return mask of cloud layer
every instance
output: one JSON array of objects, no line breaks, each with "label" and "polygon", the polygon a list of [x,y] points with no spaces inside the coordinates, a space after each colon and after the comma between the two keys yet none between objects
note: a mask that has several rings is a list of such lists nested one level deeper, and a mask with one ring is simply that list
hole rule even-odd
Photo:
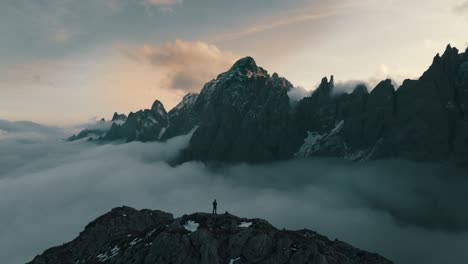
[{"label": "cloud layer", "polygon": [[308,228],[368,250],[378,252],[400,264],[421,263],[453,263],[468,258],[468,213],[465,209],[468,199],[465,194],[468,184],[465,171],[450,167],[395,161],[353,163],[327,159],[302,160],[252,166],[246,165],[211,167],[195,162],[186,163],[178,167],[169,167],[165,161],[175,156],[188,142],[189,136],[179,137],[165,143],[134,143],[119,145],[96,145],[85,142],[67,143],[57,139],[66,136],[62,129],[39,126],[31,123],[13,123],[4,121],[0,123],[0,209],[0,259],[6,264],[24,263],[47,248],[73,239],[87,223],[116,206],[127,205],[139,208],[161,209],[180,215],[197,211],[210,211],[211,199],[218,198],[219,210],[243,216],[265,218],[278,227],[295,229]]}]

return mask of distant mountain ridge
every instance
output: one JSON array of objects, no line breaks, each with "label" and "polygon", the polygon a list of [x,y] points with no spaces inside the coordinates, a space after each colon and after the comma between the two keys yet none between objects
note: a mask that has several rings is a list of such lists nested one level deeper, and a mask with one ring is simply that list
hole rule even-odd
[{"label": "distant mountain ridge", "polygon": [[384,80],[369,92],[366,86],[357,85],[351,93],[335,94],[334,78],[324,78],[316,90],[292,106],[288,94],[295,86],[274,72],[271,76],[250,57],[240,59],[227,71],[205,85],[199,94],[187,94],[179,105],[167,113],[161,103],[157,103],[159,111],[148,110],[131,113],[124,124],[115,124],[100,140],[149,141],[163,141],[189,132],[196,127],[187,149],[183,150],[176,162],[195,160],[229,162],[262,162],[316,156],[335,157],[353,160],[396,158],[425,161],[451,160],[460,163],[468,163],[468,52],[462,53],[449,45],[442,55],[437,54],[428,70],[417,80],[405,80],[397,90],[390,80]]},{"label": "distant mountain ridge", "polygon": [[290,263],[299,264],[303,263],[332,264],[391,264],[392,262],[377,254],[371,253],[358,249],[338,240],[333,241],[313,231],[307,230],[292,231],[286,230],[278,230],[265,220],[240,218],[230,214],[216,215],[204,213],[197,213],[174,219],[172,214],[156,210],[138,210],[128,207],[119,207],[99,217],[87,225],[77,238],[70,242],[47,250],[42,254],[33,259],[29,264],[89,264],[98,263],[121,264],[188,264],[195,263],[206,264],[225,263],[229,264],[256,263]]}]

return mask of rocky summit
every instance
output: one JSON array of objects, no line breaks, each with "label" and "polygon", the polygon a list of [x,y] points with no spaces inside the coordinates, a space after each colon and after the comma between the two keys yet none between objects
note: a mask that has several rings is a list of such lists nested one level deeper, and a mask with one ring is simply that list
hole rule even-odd
[{"label": "rocky summit", "polygon": [[240,218],[229,214],[217,215],[198,213],[187,215],[174,219],[171,214],[156,210],[137,210],[127,207],[116,208],[100,217],[86,226],[76,239],[60,246],[51,248],[33,259],[29,264],[91,264],[95,263],[136,264],[180,264],[199,263],[212,264],[223,263],[227,264],[258,263],[276,263],[353,264],[388,264],[392,262],[377,254],[367,252],[353,247],[341,241],[336,240],[332,241],[316,232],[308,230],[291,231],[287,230],[279,230],[264,220]]},{"label": "rocky summit", "polygon": [[[275,73],[271,75],[250,57],[240,59],[227,71],[205,84],[200,94],[187,94],[180,103],[167,114],[160,101],[152,109],[130,114],[123,124],[114,124],[100,140],[151,141],[162,141],[194,131],[188,147],[182,151],[175,163],[194,160],[228,162],[261,162],[318,156],[323,157],[335,157],[351,160],[362,160],[396,158],[423,161],[451,161],[462,164],[468,164],[468,52],[462,53],[449,45],[442,55],[437,54],[428,70],[418,80],[405,80],[400,87],[395,87],[391,80],[382,80],[377,86],[370,89],[364,85],[357,85],[351,93],[340,93],[335,90],[334,77],[323,78],[317,89],[298,102],[291,103],[288,93],[295,89],[291,83]],[[86,130],[82,135],[72,139],[81,139],[91,133]]]}]

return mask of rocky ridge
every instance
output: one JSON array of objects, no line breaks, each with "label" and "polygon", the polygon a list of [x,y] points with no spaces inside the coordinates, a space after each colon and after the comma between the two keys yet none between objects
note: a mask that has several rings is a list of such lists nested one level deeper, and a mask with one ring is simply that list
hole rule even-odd
[{"label": "rocky ridge", "polygon": [[110,129],[107,133],[101,140],[109,141],[118,140],[125,140],[126,142],[135,141],[141,141],[143,142],[160,140],[168,125],[168,115],[162,103],[158,100],[156,100],[150,109],[142,110],[135,113],[130,113],[123,124],[113,123]]},{"label": "rocky ridge", "polygon": [[464,164],[468,163],[468,52],[462,53],[449,45],[442,55],[437,54],[428,70],[417,80],[405,80],[400,88],[394,87],[391,80],[384,80],[371,90],[363,85],[357,85],[351,93],[336,94],[334,78],[323,78],[318,88],[297,103],[291,104],[288,94],[294,87],[290,82],[275,73],[270,75],[250,57],[239,60],[227,71],[205,85],[199,94],[187,94],[179,105],[166,114],[162,104],[158,122],[147,122],[154,113],[149,110],[130,115],[124,124],[115,126],[101,139],[106,140],[124,139],[128,141],[138,140],[142,141],[165,140],[188,133],[197,127],[188,145],[176,162],[195,160],[229,162],[262,162],[315,156],[336,157],[352,160],[361,160],[393,158],[427,161],[449,160]]},{"label": "rocky ridge", "polygon": [[204,213],[197,213],[174,219],[171,214],[156,210],[138,210],[128,207],[119,207],[101,216],[86,226],[76,239],[60,246],[51,248],[33,259],[29,264],[77,264],[81,263],[138,264],[158,263],[162,264],[203,263],[209,264],[222,263],[230,264],[255,263],[276,263],[359,264],[388,264],[392,262],[377,254],[371,253],[358,249],[338,240],[333,241],[313,231],[307,230],[291,231],[277,229],[266,221],[261,219],[246,219],[227,214],[216,216]]}]

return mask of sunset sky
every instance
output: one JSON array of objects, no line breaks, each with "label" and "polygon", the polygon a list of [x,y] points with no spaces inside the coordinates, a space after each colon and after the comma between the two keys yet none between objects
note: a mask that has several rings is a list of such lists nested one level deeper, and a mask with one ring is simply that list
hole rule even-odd
[{"label": "sunset sky", "polygon": [[417,78],[430,64],[436,53],[443,52],[449,42],[463,52],[468,44],[468,0],[298,0],[291,1],[279,0],[56,0],[7,0],[0,3],[0,119],[15,120],[28,120],[48,124],[75,124],[102,117],[108,118],[116,111],[126,113],[149,107],[155,99],[161,100],[169,110],[187,93],[199,91],[205,83],[227,69],[238,58],[250,56],[271,73],[276,72],[290,80],[294,85],[313,91],[322,77],[332,75],[340,82],[359,80],[372,84],[389,76],[399,84],[404,78]]}]

